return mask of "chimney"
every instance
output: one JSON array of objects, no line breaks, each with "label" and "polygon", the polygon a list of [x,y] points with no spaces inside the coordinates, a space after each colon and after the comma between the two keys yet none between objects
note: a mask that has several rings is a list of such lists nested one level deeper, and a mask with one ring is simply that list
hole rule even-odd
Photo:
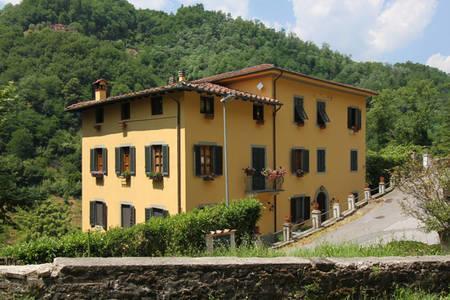
[{"label": "chimney", "polygon": [[179,82],[187,80],[185,78],[185,74],[183,70],[179,70],[181,71],[178,71],[178,80]]},{"label": "chimney", "polygon": [[107,86],[108,82],[104,79],[97,79],[93,84],[93,86],[95,94],[95,100],[103,100],[107,98]]},{"label": "chimney", "polygon": [[171,75],[168,80],[168,84],[172,84],[176,81],[175,80],[174,76]]}]

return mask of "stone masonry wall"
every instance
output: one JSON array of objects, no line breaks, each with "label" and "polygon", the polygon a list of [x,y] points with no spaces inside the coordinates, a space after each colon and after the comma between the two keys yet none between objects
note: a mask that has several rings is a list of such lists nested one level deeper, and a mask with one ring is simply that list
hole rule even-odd
[{"label": "stone masonry wall", "polygon": [[246,299],[335,299],[344,298],[349,295],[363,295],[378,296],[389,295],[397,286],[417,288],[434,292],[448,292],[450,280],[450,256],[400,258],[396,257],[383,258],[323,259],[306,259],[289,257],[271,258],[247,258],[225,257],[203,258],[58,258],[51,264],[19,266],[0,266],[0,299],[15,299],[23,297],[51,299]]}]

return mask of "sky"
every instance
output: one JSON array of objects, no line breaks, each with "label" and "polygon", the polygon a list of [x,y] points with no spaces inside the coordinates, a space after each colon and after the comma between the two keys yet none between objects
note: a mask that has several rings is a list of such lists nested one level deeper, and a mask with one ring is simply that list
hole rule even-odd
[{"label": "sky", "polygon": [[[182,5],[192,5],[200,2],[209,10],[220,10],[233,16],[251,20],[260,20],[268,26],[278,30],[283,29],[288,32],[292,32],[304,40],[311,41],[319,45],[326,43],[333,49],[352,56],[356,61],[378,61],[392,63],[410,61],[431,65],[450,74],[450,0],[127,0],[139,8],[144,8],[174,12]],[[21,0],[0,0],[0,7],[2,2],[17,3]]]}]

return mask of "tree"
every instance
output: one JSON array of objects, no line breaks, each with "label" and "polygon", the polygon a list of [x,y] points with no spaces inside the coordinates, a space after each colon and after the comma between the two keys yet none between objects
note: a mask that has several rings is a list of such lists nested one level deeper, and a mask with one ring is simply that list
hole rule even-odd
[{"label": "tree", "polygon": [[427,231],[434,231],[438,232],[441,244],[445,249],[450,249],[450,158],[433,160],[431,167],[424,168],[417,160],[410,160],[409,162],[395,168],[393,174],[393,179],[395,184],[399,189],[410,197],[405,199],[400,203],[405,213],[417,219],[423,223]]},{"label": "tree", "polygon": [[7,145],[7,150],[9,154],[13,154],[22,159],[30,158],[33,154],[34,145],[33,142],[33,137],[29,130],[25,128],[20,128],[12,133],[11,139]]}]

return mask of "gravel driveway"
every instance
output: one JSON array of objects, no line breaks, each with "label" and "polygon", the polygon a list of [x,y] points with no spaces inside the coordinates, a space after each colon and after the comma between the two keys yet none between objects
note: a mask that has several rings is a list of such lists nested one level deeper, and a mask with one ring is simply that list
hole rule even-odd
[{"label": "gravel driveway", "polygon": [[365,214],[356,220],[343,225],[339,226],[334,230],[325,232],[309,243],[301,247],[314,247],[322,243],[341,243],[348,242],[362,244],[386,243],[395,240],[411,240],[423,242],[429,244],[435,244],[440,243],[437,232],[426,233],[421,228],[422,226],[417,219],[403,215],[399,202],[406,196],[398,190],[395,190],[385,196],[381,202],[373,202],[362,208],[360,212]]}]

